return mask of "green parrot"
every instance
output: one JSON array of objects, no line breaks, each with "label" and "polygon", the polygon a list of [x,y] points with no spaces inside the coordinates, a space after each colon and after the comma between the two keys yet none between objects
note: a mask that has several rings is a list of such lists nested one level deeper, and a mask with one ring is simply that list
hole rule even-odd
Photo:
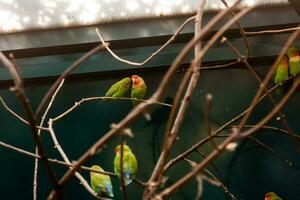
[{"label": "green parrot", "polygon": [[296,76],[299,72],[300,74],[300,59],[298,51],[299,50],[295,47],[290,47],[287,52],[287,54],[289,58],[289,66],[290,74]]},{"label": "green parrot", "polygon": [[[94,172],[90,172],[90,183],[92,188],[96,193],[100,195],[101,193],[105,193],[106,194],[110,197],[114,197],[112,185],[110,177],[107,175],[102,174]],[[102,172],[104,171],[101,167],[97,165],[93,165],[91,168],[95,170],[101,171]]]},{"label": "green parrot", "polygon": [[121,97],[127,92],[130,87],[131,83],[131,79],[128,77],[126,77],[112,85],[105,95],[105,97],[112,97],[116,98]]},{"label": "green parrot", "polygon": [[282,200],[282,197],[281,199],[278,195],[277,197],[277,194],[273,192],[269,192],[265,194],[265,200]]},{"label": "green parrot", "polygon": [[275,84],[277,84],[281,82],[286,80],[288,78],[289,74],[288,58],[285,56],[284,56],[278,65],[276,71],[274,75],[274,79],[273,80]]},{"label": "green parrot", "polygon": [[[145,82],[141,77],[137,75],[133,75],[131,78],[132,80],[131,97],[132,98],[139,99],[143,99],[145,97],[147,90],[147,86]],[[149,122],[151,119],[151,117],[149,113],[145,112],[143,113],[145,117]],[[136,100],[132,100],[133,106],[135,106],[139,104],[140,102]]]},{"label": "green parrot", "polygon": [[[134,177],[136,173],[138,166],[136,158],[129,147],[130,146],[128,146],[124,144],[123,147],[123,165],[124,183],[125,185],[129,185],[132,181],[132,177]],[[116,174],[120,177],[121,161],[121,145],[118,145],[115,149],[116,157],[115,155],[114,162],[114,170]]]},{"label": "green parrot", "polygon": [[[142,78],[137,75],[134,75],[130,78],[132,79],[132,83],[131,94],[131,98],[142,99],[145,97],[147,91],[147,87],[145,82]],[[139,105],[139,101],[133,100],[132,101],[132,102],[135,107],[138,103]]]}]

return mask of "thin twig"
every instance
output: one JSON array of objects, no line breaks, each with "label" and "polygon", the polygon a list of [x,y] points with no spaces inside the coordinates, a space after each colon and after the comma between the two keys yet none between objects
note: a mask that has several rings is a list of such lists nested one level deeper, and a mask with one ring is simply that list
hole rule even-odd
[{"label": "thin twig", "polygon": [[249,138],[257,143],[262,146],[269,151],[274,155],[285,162],[286,163],[291,167],[294,168],[297,166],[294,163],[287,159],[279,153],[267,145],[262,142],[256,138],[252,136],[247,137]]},{"label": "thin twig", "polygon": [[[110,140],[114,136],[121,130],[125,128],[136,119],[140,116],[143,111],[152,105],[153,102],[159,101],[164,92],[168,86],[176,71],[183,59],[187,56],[189,52],[197,42],[203,38],[219,20],[223,18],[228,12],[232,8],[228,8],[221,11],[211,20],[203,27],[202,31],[199,36],[195,40],[191,40],[183,49],[179,55],[178,55],[169,69],[162,80],[158,88],[148,101],[141,103],[137,106],[122,120],[116,125],[117,128],[112,129],[109,131],[93,145],[77,160],[76,164],[73,168],[68,170],[60,180],[59,183],[61,185],[65,184],[72,176],[76,171],[83,163],[94,155],[97,151],[100,148]],[[233,24],[236,19],[238,19],[251,10],[247,9],[234,19],[232,19],[228,22],[224,28],[228,27]],[[55,198],[57,194],[52,190],[48,197],[49,200]],[[241,0],[239,0],[232,5],[235,6]]]},{"label": "thin twig", "polygon": [[[0,101],[1,103],[8,112],[10,113],[22,122],[28,125],[30,125],[29,122],[24,119],[16,113],[10,108],[8,106],[5,102],[2,97],[0,97]],[[42,129],[40,130],[48,131],[48,128],[47,128],[40,126],[36,126],[37,129]]]},{"label": "thin twig", "polygon": [[[176,157],[172,159],[165,165],[164,169],[164,173],[173,165],[187,156],[193,152],[200,146],[208,141],[211,138],[207,137],[199,141],[193,145],[188,149],[187,150]],[[215,137],[221,133],[222,131],[233,123],[238,120],[243,116],[249,111],[249,108],[248,108],[236,116],[225,123],[217,129],[213,131],[212,132],[212,136]],[[275,90],[282,85],[278,84],[270,88],[268,92],[270,93]],[[265,92],[265,94],[261,96],[258,102],[258,103],[262,101],[265,97],[266,99],[267,94]],[[294,77],[290,76],[286,81],[288,81],[292,78]],[[238,127],[235,124],[234,128]],[[246,127],[250,125],[248,125],[243,126]],[[261,127],[264,128],[264,126]],[[250,126],[253,127],[255,126]]]},{"label": "thin twig", "polygon": [[[240,18],[252,9],[255,7],[249,7],[247,8],[246,8],[241,11],[224,25],[223,25],[217,33],[211,38],[203,48],[201,52],[200,52],[192,63],[192,65],[199,62],[203,56],[219,37],[233,24],[236,20]],[[154,181],[155,180],[160,180],[160,179],[156,177],[161,177],[161,176],[163,172],[163,166],[167,157],[169,151],[174,141],[175,140],[167,140],[169,143],[169,145],[164,147],[164,149],[158,162],[153,172],[149,181],[150,183]],[[178,129],[183,119],[183,117],[188,101],[183,101],[182,105],[185,105],[178,111],[178,115],[177,121],[175,121],[170,134],[174,136],[173,139],[176,138],[177,132],[178,134]],[[188,88],[187,91],[186,95],[187,99],[191,94],[189,93],[194,86],[193,84],[197,82],[194,81],[189,83],[191,83],[191,88]],[[237,4],[234,4],[231,8],[235,6]]]},{"label": "thin twig", "polygon": [[213,150],[207,157],[207,159],[202,160],[193,170],[184,176],[175,183],[169,187],[165,189],[159,194],[154,198],[157,199],[161,199],[168,196],[173,192],[183,185],[187,183],[190,180],[197,174],[222,152],[228,144],[239,138],[243,138],[248,137],[256,131],[262,126],[270,120],[281,108],[287,101],[295,91],[298,86],[299,86],[300,82],[300,77],[297,77],[294,82],[293,85],[286,95],[279,102],[272,110],[269,114],[264,117],[261,121],[256,124],[257,126],[250,129],[241,133],[237,130],[235,128],[235,131],[218,146],[218,150]]},{"label": "thin twig", "polygon": [[[202,64],[201,66],[201,70],[211,70],[222,69],[231,67],[241,62],[238,58],[237,60],[232,61],[224,63],[224,64],[207,65]],[[180,69],[176,71],[177,73],[184,72],[188,70],[188,68],[183,68],[181,69]]]},{"label": "thin twig", "polygon": [[124,144],[124,135],[120,134],[120,142],[121,148],[120,155],[121,153],[120,158],[120,175],[121,185],[121,189],[123,197],[124,200],[127,200],[128,198],[127,196],[125,183],[124,176],[124,169],[123,171],[124,161],[123,159],[124,155],[124,148],[123,150]]},{"label": "thin twig", "polygon": [[[279,132],[286,134],[290,134],[289,133],[287,130],[276,127],[263,125],[263,126],[260,127],[260,129],[266,129]],[[255,125],[245,125],[244,128],[251,128],[257,126]],[[293,136],[300,140],[300,136],[296,134],[293,135]],[[228,128],[234,128],[238,127],[235,125],[231,125],[233,126],[228,126]]]},{"label": "thin twig", "polygon": [[[227,44],[231,49],[239,58],[249,70],[251,73],[253,75],[260,85],[262,84],[262,81],[258,74],[255,70],[249,63],[246,57],[242,55],[234,45],[225,37],[223,37],[222,42],[226,42]],[[298,153],[300,153],[300,149],[299,145],[294,136],[295,135],[294,132],[290,126],[281,110],[280,109],[278,113],[281,123],[282,121],[283,126],[288,130],[289,136],[294,146]],[[276,107],[276,102],[274,98],[271,93],[268,92],[268,87],[266,86],[264,90],[270,100],[274,107],[275,105]]]},{"label": "thin twig", "polygon": [[[210,164],[212,168],[213,168],[220,178],[222,177],[222,176],[219,169],[218,169],[214,163],[215,162],[211,162]],[[207,156],[198,149],[200,148],[198,148],[194,151],[202,157],[202,158],[206,158]]]},{"label": "thin twig", "polygon": [[[246,58],[249,58],[250,54],[250,47],[248,39],[245,33],[244,29],[241,25],[238,19],[236,22],[236,26],[237,25],[241,35],[242,35],[244,43],[244,44],[246,48],[247,53],[246,54]],[[228,7],[228,5],[226,1],[227,0],[221,0],[223,4],[227,7]],[[232,9],[231,12],[232,17],[236,16],[235,15],[235,13]]]},{"label": "thin twig", "polygon": [[[209,114],[211,107],[212,96],[209,92],[209,94],[207,94],[205,98],[204,115],[204,126],[207,134],[210,138],[212,136],[212,132],[209,119]],[[210,139],[211,143],[214,148],[217,148],[217,144],[215,142],[213,138]]]},{"label": "thin twig", "polygon": [[[210,181],[208,182],[213,183],[213,185],[217,186],[222,188],[226,194],[227,194],[232,198],[230,199],[237,200],[237,199],[234,195],[234,194],[230,192],[225,184],[220,180],[212,173],[207,169],[204,169],[205,172],[209,174],[213,178],[215,182]],[[185,158],[184,160],[194,167],[198,165],[197,163]],[[202,174],[201,176],[203,176]]]},{"label": "thin twig", "polygon": [[60,76],[54,83],[44,96],[37,108],[36,113],[35,111],[35,116],[38,117],[53,94],[63,79],[65,79],[75,70],[85,61],[93,55],[105,47],[103,45],[99,45],[97,46],[85,54],[77,60],[63,72]]},{"label": "thin twig", "polygon": [[[143,199],[147,199],[153,194],[156,188],[151,185],[159,185],[162,179],[163,170],[163,166],[165,163],[169,153],[176,139],[181,125],[188,107],[191,96],[195,88],[200,76],[200,72],[201,58],[197,62],[195,61],[190,67],[192,74],[187,88],[181,104],[178,111],[174,123],[172,118],[176,107],[171,111],[170,120],[168,123],[164,140],[163,148],[160,156],[156,164],[154,169],[148,182],[151,183],[156,183],[154,184],[148,184],[152,187],[145,190]],[[195,31],[195,38],[199,37],[202,27],[202,19],[204,11],[204,7],[207,0],[200,0],[198,11],[196,15],[195,23],[194,27]],[[199,42],[195,43],[194,52],[195,60],[201,50],[201,41],[197,41]],[[180,97],[184,87],[186,83],[187,79],[182,79],[184,80],[183,85],[178,91],[176,95],[176,101]],[[169,122],[173,122],[171,130],[169,129],[171,124]],[[187,76],[183,78],[188,78]]]},{"label": "thin twig", "polygon": [[[116,97],[86,97],[88,98],[83,98],[79,101],[77,103],[76,101],[74,105],[67,110],[61,114],[54,118],[53,117],[53,122],[57,121],[73,111],[82,104],[89,101],[100,100],[126,100],[130,101],[133,100],[143,102],[147,101],[148,100],[132,98],[122,97],[114,98]],[[165,103],[161,102],[153,102],[153,104],[156,104],[169,107],[173,107],[171,106],[173,105]]]},{"label": "thin twig", "polygon": [[[21,154],[30,157],[34,158],[41,159],[41,156],[30,152],[28,151],[0,141],[0,146],[1,146],[7,149]],[[111,176],[112,177],[118,178],[116,174],[112,172],[102,171],[96,170],[92,168],[84,166],[81,166],[80,169],[89,172],[94,172],[102,174]],[[69,164],[63,161],[51,158],[47,158],[49,162],[63,166],[70,167],[72,167],[76,164],[72,163],[74,164],[69,163]],[[137,183],[139,185],[143,188],[146,187],[147,184],[136,178],[133,178],[133,182]]]},{"label": "thin twig", "polygon": [[[46,110],[43,115],[41,119],[40,126],[41,128],[44,124],[44,122],[49,111],[58,92],[62,86],[64,82],[65,79],[63,79],[60,84],[59,86],[53,95],[48,105]],[[36,200],[37,198],[37,186],[38,168],[38,160],[39,159],[35,158],[34,165],[34,170],[33,187],[33,200]],[[39,154],[38,147],[36,146],[35,148],[35,152],[37,155]],[[38,131],[38,135],[40,136],[41,130],[40,128]],[[47,130],[49,130],[48,128]]]},{"label": "thin twig", "polygon": [[300,32],[300,29],[298,29],[290,36],[285,44],[276,60],[271,67],[265,77],[265,78],[258,89],[251,103],[249,108],[249,112],[246,113],[241,120],[237,129],[238,134],[240,131],[246,123],[251,114],[256,106],[259,99],[259,98],[265,89],[268,83],[275,71],[279,63],[284,56],[288,49],[297,38]]},{"label": "thin twig", "polygon": [[32,136],[39,150],[43,164],[46,169],[48,176],[49,180],[50,180],[54,187],[55,192],[57,193],[60,199],[63,199],[63,196],[58,185],[55,174],[50,163],[48,161],[48,157],[37,131],[35,119],[33,111],[28,99],[26,96],[23,86],[23,80],[17,68],[6,58],[2,52],[0,52],[0,60],[3,64],[9,71],[12,77],[14,82],[14,87],[10,90],[14,91],[19,100],[27,115],[31,130],[32,134]]},{"label": "thin twig", "polygon": [[230,67],[237,64],[241,62],[238,58],[237,60],[233,61],[223,64],[216,65],[210,66],[201,66],[201,70],[210,70],[221,69]]},{"label": "thin twig", "polygon": [[108,45],[107,46],[101,34],[100,33],[99,28],[96,28],[96,32],[100,40],[106,49],[113,57],[119,61],[130,65],[137,66],[142,66],[149,62],[152,59],[158,54],[162,51],[171,43],[172,43],[179,34],[186,26],[188,23],[195,19],[196,16],[192,16],[183,22],[183,23],[178,29],[166,43],[165,43],[158,49],[154,52],[147,58],[144,61],[140,62],[135,62],[124,59],[120,57],[111,50]]},{"label": "thin twig", "polygon": [[241,133],[239,137],[242,138],[246,137],[252,134],[274,117],[278,112],[286,103],[296,90],[298,87],[300,83],[300,78],[298,75],[294,81],[292,86],[287,93],[270,112],[253,127],[246,131],[242,133]]},{"label": "thin twig", "polygon": [[250,35],[254,36],[252,35],[257,35],[270,34],[279,33],[292,32],[300,29],[300,27],[299,26],[295,27],[282,29],[271,30],[255,31],[245,31],[245,34],[250,36]]},{"label": "thin twig", "polygon": [[[58,141],[55,134],[53,127],[53,122],[51,118],[50,118],[48,122],[50,135],[52,140],[54,144],[54,148],[58,150],[59,153],[63,159],[67,164],[71,164],[71,163],[61,146]],[[95,197],[97,197],[97,193],[95,193],[93,189],[90,187],[88,183],[82,175],[78,172],[76,172],[75,175],[78,179],[80,182],[89,193]]]}]

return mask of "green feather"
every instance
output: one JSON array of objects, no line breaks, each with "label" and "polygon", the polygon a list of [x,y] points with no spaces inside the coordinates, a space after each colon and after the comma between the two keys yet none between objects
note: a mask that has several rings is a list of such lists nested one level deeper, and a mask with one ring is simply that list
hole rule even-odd
[{"label": "green feather", "polygon": [[[132,180],[131,178],[135,176],[138,166],[137,161],[135,156],[127,145],[123,145],[123,172],[124,176],[125,184],[126,185],[130,184]],[[114,161],[114,170],[116,174],[120,177],[121,169],[121,145],[119,145],[115,148],[118,149]],[[126,177],[127,174],[129,178]]]},{"label": "green feather", "polygon": [[290,59],[289,63],[290,73],[295,76],[296,75],[300,73],[300,57],[298,56],[294,59],[296,60],[292,60]]},{"label": "green feather", "polygon": [[289,74],[289,68],[288,63],[289,61],[287,56],[284,56],[278,65],[276,69],[276,71],[273,78],[274,83],[277,84],[281,82],[286,80],[288,78]]},{"label": "green feather", "polygon": [[[140,78],[142,82],[139,86],[135,86],[133,83],[131,90],[131,98],[141,99],[145,99],[144,98],[147,92],[147,88],[146,84],[142,78]],[[139,101],[133,100],[132,99],[133,106],[135,106],[140,103]]]},{"label": "green feather", "polygon": [[296,75],[299,73],[300,73],[300,59],[298,51],[299,50],[295,47],[290,47],[287,52],[287,54],[289,58],[289,69],[291,74],[295,76]]},{"label": "green feather", "polygon": [[284,81],[288,78],[289,74],[289,73],[288,69],[287,69],[283,67],[278,66],[274,79],[274,83],[277,84],[280,82]]},{"label": "green feather", "polygon": [[[276,85],[277,84],[284,81],[288,79],[289,74],[288,57],[284,56],[278,65],[276,69],[276,71],[273,76],[273,81]],[[283,88],[281,87],[279,88],[277,88],[276,91],[277,94],[282,94],[283,92]]]},{"label": "green feather", "polygon": [[[91,179],[90,183],[93,190],[98,194],[104,193],[111,197],[113,197],[113,190],[110,177],[107,175],[102,174],[94,172],[91,172],[90,175],[90,179]],[[100,166],[96,165],[93,165],[91,168],[95,170],[97,170],[103,172],[103,170]]]},{"label": "green feather", "polygon": [[112,97],[116,98],[124,96],[125,92],[126,93],[130,87],[131,83],[131,79],[128,77],[125,78],[119,81],[112,85],[105,95],[107,97]]}]

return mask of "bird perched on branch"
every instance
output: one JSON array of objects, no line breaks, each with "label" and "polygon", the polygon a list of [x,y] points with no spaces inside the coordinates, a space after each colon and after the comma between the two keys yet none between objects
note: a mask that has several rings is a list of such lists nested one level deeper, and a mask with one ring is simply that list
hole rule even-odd
[{"label": "bird perched on branch", "polygon": [[284,56],[278,65],[276,69],[276,71],[274,75],[274,79],[273,80],[275,84],[277,84],[284,81],[288,78],[289,74],[289,64],[288,57]]},{"label": "bird perched on branch", "polygon": [[[107,175],[102,174],[94,172],[90,172],[90,183],[93,190],[99,195],[100,195],[103,193],[109,196],[110,197],[114,197],[112,184],[111,181],[110,177]],[[94,165],[90,168],[103,172],[105,171],[98,165]]]},{"label": "bird perched on branch", "polygon": [[289,66],[290,74],[296,76],[299,72],[300,74],[300,57],[298,51],[299,50],[295,47],[290,47],[287,52],[287,54],[289,58]]},{"label": "bird perched on branch", "polygon": [[277,194],[273,192],[269,192],[265,194],[265,200],[282,200],[282,197],[281,199],[278,195],[277,197]]},{"label": "bird perched on branch", "polygon": [[[276,93],[278,94],[282,94],[286,92],[289,88],[291,83],[285,82],[288,79],[289,75],[289,61],[287,56],[284,56],[280,62],[279,63],[273,76],[273,80],[274,84],[276,84],[281,83],[281,85],[281,87],[279,87],[276,89]],[[284,81],[284,84],[282,84],[283,83]]]},{"label": "bird perched on branch", "polygon": [[123,97],[126,92],[127,92],[131,85],[132,79],[128,77],[126,77],[112,85],[107,92],[106,91],[105,97],[115,97],[113,98]]},{"label": "bird perched on branch", "polygon": [[[131,97],[132,98],[133,98],[132,102],[134,107],[140,103],[140,101],[134,99],[143,99],[145,96],[147,92],[147,86],[145,82],[141,77],[137,75],[133,75],[131,78],[132,80]],[[149,113],[145,112],[144,113],[145,118],[149,121],[151,120],[151,117]]]},{"label": "bird perched on branch", "polygon": [[[123,156],[122,162],[123,166],[124,184],[127,185],[128,185],[132,182],[132,178],[135,176],[138,166],[136,158],[129,146],[128,146],[125,144],[123,144]],[[116,157],[115,155],[114,162],[114,170],[116,174],[120,177],[121,175],[121,147],[122,145],[118,145],[115,149]]]}]

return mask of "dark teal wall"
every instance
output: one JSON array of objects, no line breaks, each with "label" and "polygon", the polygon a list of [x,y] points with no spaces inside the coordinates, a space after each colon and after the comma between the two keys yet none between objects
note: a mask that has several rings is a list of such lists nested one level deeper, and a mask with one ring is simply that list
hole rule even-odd
[{"label": "dark teal wall", "polygon": [[[300,193],[297,188],[297,184],[300,177],[299,170],[290,167],[281,160],[251,141],[246,141],[234,152],[223,153],[214,163],[222,173],[222,178],[233,193],[240,199],[248,200],[263,199],[264,193],[268,191],[275,191],[285,199],[300,199]],[[224,70],[202,71],[201,81],[192,98],[191,103],[178,140],[173,149],[172,158],[206,135],[203,129],[203,106],[205,93],[211,92],[213,96],[211,115],[212,126],[216,128],[244,110],[250,102],[257,87],[255,81],[246,69],[228,69]],[[119,122],[132,108],[131,102],[126,101],[108,102],[93,101],[85,104],[58,122],[54,126],[58,140],[71,160],[75,160],[91,145],[109,129],[111,123]],[[153,122],[148,123],[143,119],[136,121],[131,127],[135,134],[135,138],[125,138],[135,153],[139,162],[138,178],[144,181],[148,178],[154,166],[154,161],[163,137],[167,110],[159,106],[154,106],[154,113],[160,113],[153,116]],[[0,183],[1,199],[32,199],[33,159],[5,149],[1,147],[0,152],[1,169],[0,173],[1,179]],[[63,112],[83,97],[102,96],[110,85],[124,76],[116,74],[113,78],[102,76],[90,80],[66,82],[57,97],[49,116],[54,117]],[[28,127],[17,120],[1,107],[0,112],[1,125],[0,132],[0,140],[28,150],[33,151],[34,147]],[[288,138],[277,132],[260,131],[256,137],[300,166],[300,160]],[[114,154],[113,149],[119,141],[118,137],[110,142],[103,150],[85,165],[100,164],[105,170],[112,171]],[[292,98],[284,109],[285,114],[295,132],[299,132],[299,103],[300,95],[298,91]],[[63,189],[69,199],[93,199],[79,184],[77,179],[73,178]],[[218,200],[229,199],[220,188],[205,183],[203,200]],[[26,92],[35,107],[45,92],[49,88],[49,84],[26,87]],[[194,199],[196,188],[196,181],[194,180],[173,195],[170,199]],[[146,74],[140,73],[148,84],[149,90],[148,97],[157,88],[164,72],[150,72]],[[168,180],[167,185],[173,183],[185,173],[190,170],[190,166],[182,162],[168,172]],[[41,165],[39,176],[38,199],[45,199],[51,187]],[[14,95],[6,89],[0,89],[0,94],[9,105],[18,113],[23,113]],[[264,101],[254,113],[249,123],[251,124],[267,113],[271,107],[269,101]],[[48,133],[44,132],[42,137],[51,157],[60,158],[54,149]],[[132,184],[128,188],[129,199],[139,199],[142,191],[139,186]],[[165,97],[171,97],[175,93],[182,74],[177,74]],[[116,199],[121,199],[118,179],[112,178]],[[59,178],[65,171],[66,167],[54,166]],[[212,144],[208,144],[199,149],[204,152],[209,152]],[[200,161],[200,157],[194,153],[190,158]],[[89,178],[88,173],[82,171],[84,177]],[[265,73],[266,68],[260,67],[261,73]],[[278,122],[274,121],[273,125],[282,126]]]}]

